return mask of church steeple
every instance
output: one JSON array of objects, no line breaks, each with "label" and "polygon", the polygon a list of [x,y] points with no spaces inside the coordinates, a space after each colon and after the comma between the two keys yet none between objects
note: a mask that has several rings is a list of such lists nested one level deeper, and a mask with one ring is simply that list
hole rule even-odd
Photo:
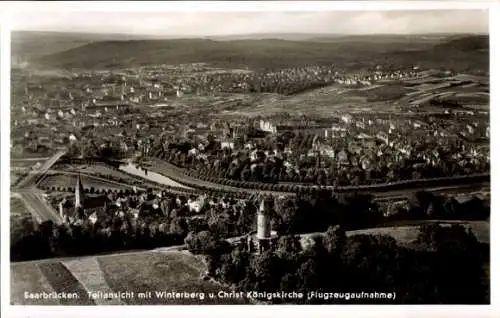
[{"label": "church steeple", "polygon": [[78,175],[77,178],[75,190],[75,209],[80,208],[82,208],[84,203],[85,198],[84,197],[84,189],[82,184],[81,181],[80,175]]}]

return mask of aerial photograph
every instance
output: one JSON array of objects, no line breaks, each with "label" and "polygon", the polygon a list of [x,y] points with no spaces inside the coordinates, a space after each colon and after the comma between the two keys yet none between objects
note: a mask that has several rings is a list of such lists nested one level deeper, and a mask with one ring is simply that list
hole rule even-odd
[{"label": "aerial photograph", "polygon": [[202,305],[477,304],[490,304],[490,47],[488,10],[180,12],[124,12],[74,11],[64,14],[29,13],[11,22],[10,249],[10,305]]}]

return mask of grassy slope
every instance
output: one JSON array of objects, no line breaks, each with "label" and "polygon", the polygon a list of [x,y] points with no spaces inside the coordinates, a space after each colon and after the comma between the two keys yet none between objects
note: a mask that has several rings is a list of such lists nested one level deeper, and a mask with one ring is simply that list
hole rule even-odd
[{"label": "grassy slope", "polygon": [[64,265],[59,262],[43,263],[38,265],[39,268],[43,275],[55,291],[59,293],[63,292],[70,293],[76,293],[78,297],[77,299],[61,299],[60,303],[64,305],[93,305],[95,304],[93,300],[89,299],[86,291],[82,285]]},{"label": "grassy slope", "polygon": [[[108,257],[100,257],[99,260],[109,286],[114,290],[133,290],[136,292],[152,291],[153,297],[149,299],[130,299],[124,300],[129,304],[146,305],[177,304],[226,304],[229,302],[218,299],[209,299],[207,296],[204,300],[190,299],[179,300],[171,299],[163,299],[155,296],[155,291],[179,292],[204,292],[206,296],[208,292],[212,292],[216,293],[223,288],[210,282],[204,281],[200,279],[200,275],[203,271],[204,267],[196,257],[179,253],[143,253],[134,255],[128,255],[118,258],[112,256]],[[123,277],[129,277],[125,281]]]},{"label": "grassy slope", "polygon": [[[352,230],[351,235],[362,234],[367,234],[376,235],[376,234],[393,236],[398,242],[403,243],[409,243],[415,240],[419,233],[419,226],[415,225],[409,225],[403,226],[384,227],[353,231]],[[472,231],[476,236],[479,242],[484,243],[490,243],[490,226],[488,222],[480,221],[469,221],[462,225],[468,228],[471,228]],[[456,222],[443,221],[443,223],[451,224]]]},{"label": "grassy slope", "polygon": [[[131,299],[121,299],[123,304],[137,305],[196,304],[244,304],[239,300],[209,299],[208,292],[216,292],[226,289],[212,282],[201,280],[200,275],[205,272],[205,266],[198,257],[182,252],[139,252],[112,255],[87,257],[65,261],[60,259],[17,263],[11,265],[12,280],[11,285],[11,303],[18,304],[69,304],[73,305],[94,304],[116,304],[117,302],[106,302],[102,300],[89,300],[86,296],[88,291],[114,292],[123,291],[133,291],[136,296]],[[35,292],[49,292],[54,291],[76,292],[81,296],[79,300],[63,301],[58,302],[43,300],[34,301],[24,299],[23,295],[24,291]],[[204,292],[206,297],[203,301],[188,299],[179,300],[171,299],[163,299],[155,297],[155,291],[178,292]],[[152,292],[153,297],[149,299],[138,299],[137,292]]]},{"label": "grassy slope", "polygon": [[[66,259],[52,259],[11,264],[11,302],[18,304],[54,304],[54,301],[30,301],[23,298],[24,291],[35,292],[42,291],[49,292],[53,290],[78,291],[82,293],[89,291],[133,291],[137,293],[141,291],[194,292],[216,292],[225,289],[217,284],[200,279],[200,275],[205,272],[206,268],[200,258],[185,252],[155,252],[145,251]],[[404,226],[398,226],[368,229],[348,232],[348,235],[363,234],[386,234],[392,236],[401,244],[406,244],[415,239],[419,229],[418,225],[408,224]],[[154,297],[150,299],[123,299],[122,303],[135,305],[172,304],[237,304],[244,302],[237,300],[206,299],[202,302],[189,300],[165,300]],[[473,231],[481,243],[489,243],[489,222],[465,222]],[[91,303],[84,298],[70,304]],[[112,302],[94,301],[98,304],[113,304]],[[304,235],[305,240],[309,237],[315,234]]]},{"label": "grassy slope", "polygon": [[462,39],[455,39],[435,45],[417,38],[407,41],[395,41],[389,38],[386,42],[382,37],[379,41],[369,41],[362,39],[322,42],[273,40],[254,40],[216,41],[202,39],[164,40],[111,41],[93,43],[40,58],[38,62],[44,65],[67,68],[107,68],[149,64],[174,64],[196,62],[204,62],[220,65],[237,67],[246,66],[257,69],[264,68],[279,68],[299,65],[324,64],[335,64],[345,68],[356,68],[384,63],[395,65],[410,65],[417,63],[426,67],[437,68],[446,67],[463,70],[488,66],[488,53],[480,50],[488,48],[488,37],[466,37]]},{"label": "grassy slope", "polygon": [[29,299],[24,299],[24,292],[40,292],[50,293],[54,291],[51,285],[41,272],[36,262],[29,262],[25,263],[21,263],[11,266],[11,292],[10,296],[11,300],[11,304],[18,305],[56,305],[60,303],[56,300],[50,299],[43,300]]},{"label": "grassy slope", "polygon": [[[470,228],[480,243],[490,244],[490,224],[485,221],[450,221],[446,220],[441,222],[432,220],[428,221],[414,221],[400,222],[400,224],[388,225],[380,227],[357,230],[347,232],[347,236],[364,234],[369,235],[388,235],[394,238],[399,244],[406,245],[414,241],[417,237],[419,233],[421,224],[436,222],[445,225],[449,225],[457,223],[462,225],[467,228]],[[308,240],[315,236],[324,234],[322,232],[315,233],[309,233],[300,236],[304,245],[309,245]]]}]

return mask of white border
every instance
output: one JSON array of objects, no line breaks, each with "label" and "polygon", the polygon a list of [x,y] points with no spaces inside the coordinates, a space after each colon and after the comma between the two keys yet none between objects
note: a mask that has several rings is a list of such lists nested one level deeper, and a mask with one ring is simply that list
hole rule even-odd
[{"label": "white border", "polygon": [[[328,10],[345,11],[427,10],[490,9],[490,60],[491,88],[500,88],[498,68],[498,47],[500,33],[499,12],[500,4],[495,1],[413,1],[403,2],[399,1],[327,2],[308,1],[298,2],[279,1],[273,2],[185,2],[116,2],[2,2],[0,16],[0,37],[1,63],[0,67],[1,152],[1,245],[2,317],[86,317],[90,315],[109,317],[135,317],[146,314],[153,317],[166,317],[164,315],[197,317],[204,316],[255,316],[272,315],[290,317],[301,317],[310,316],[331,317],[334,312],[336,316],[365,317],[379,316],[386,317],[476,317],[480,318],[498,316],[500,301],[498,292],[500,275],[494,269],[500,268],[498,248],[491,248],[491,306],[304,306],[206,306],[201,308],[197,306],[155,306],[151,307],[137,306],[111,307],[9,306],[10,281],[9,250],[9,179],[10,163],[9,159],[10,131],[10,50],[9,17],[13,14],[27,11],[40,13],[78,11],[98,11],[102,12],[117,11],[125,12],[194,11],[320,11]],[[494,247],[499,235],[497,231],[499,218],[495,214],[500,203],[493,193],[491,205],[491,241]],[[500,100],[496,89],[491,89],[491,123],[500,120],[498,106]],[[499,169],[491,165],[492,191],[495,191]],[[496,146],[491,142],[491,162],[495,162],[499,158]],[[492,141],[500,134],[499,128],[491,124]]]},{"label": "white border", "polygon": [[28,1],[24,2],[8,1],[2,2],[3,10],[8,13],[23,12],[46,12],[55,11],[59,13],[84,11],[91,12],[104,12],[108,11],[123,12],[141,12],[162,11],[166,12],[193,11],[217,12],[224,11],[319,11],[327,10],[364,11],[408,10],[469,9],[480,9],[487,8],[495,1],[475,1],[470,1],[338,1],[218,1],[177,1],[173,2],[165,1],[161,2],[153,1],[92,1],[91,5],[83,1],[56,1],[36,2]]},{"label": "white border", "polygon": [[1,131],[0,136],[0,165],[1,163],[0,178],[1,184],[0,200],[1,222],[1,247],[0,251],[1,255],[1,283],[2,303],[1,307],[4,308],[4,300],[9,301],[10,287],[10,277],[9,256],[10,200],[10,105],[10,34],[8,26],[0,19],[0,115],[0,127]]}]

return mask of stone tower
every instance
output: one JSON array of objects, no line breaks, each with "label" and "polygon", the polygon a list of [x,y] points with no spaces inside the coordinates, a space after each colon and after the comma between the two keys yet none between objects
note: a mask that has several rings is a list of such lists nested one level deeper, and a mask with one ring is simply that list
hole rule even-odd
[{"label": "stone tower", "polygon": [[262,252],[270,247],[271,233],[271,218],[273,206],[273,201],[268,199],[263,199],[260,204],[257,216],[257,229],[256,240],[257,238],[259,252]]}]

